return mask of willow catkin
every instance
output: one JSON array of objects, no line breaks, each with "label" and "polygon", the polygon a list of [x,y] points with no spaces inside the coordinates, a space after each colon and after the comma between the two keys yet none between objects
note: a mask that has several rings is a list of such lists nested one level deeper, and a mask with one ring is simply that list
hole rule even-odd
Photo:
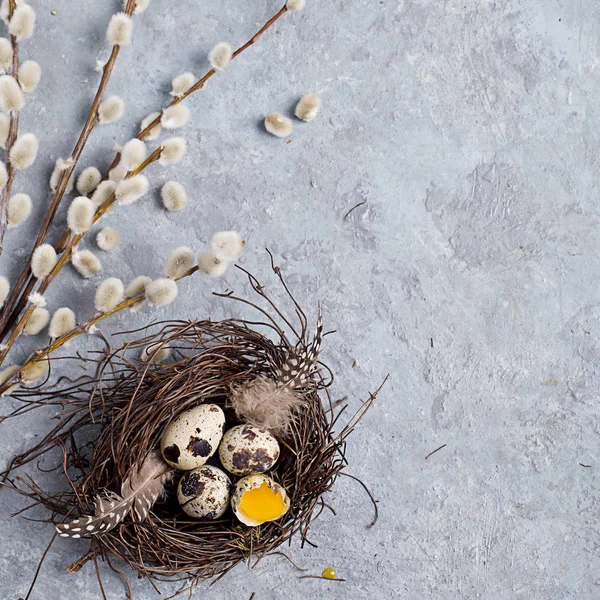
[{"label": "willow catkin", "polygon": [[78,235],[86,233],[90,229],[93,224],[93,220],[96,208],[92,200],[84,196],[81,196],[74,199],[69,207],[67,214],[67,224],[69,228],[74,234]]},{"label": "willow catkin", "polygon": [[[175,97],[182,97],[185,93],[189,91],[196,81],[196,78],[193,73],[189,72],[185,72],[175,77],[172,81],[172,90],[170,94]],[[0,56],[1,58],[1,51]],[[12,54],[11,59],[12,61]],[[10,43],[9,46],[10,49]],[[10,67],[10,61],[9,64]]]},{"label": "willow catkin", "polygon": [[34,33],[36,21],[36,14],[33,8],[28,5],[24,4],[17,7],[14,11],[9,23],[9,33],[17,38],[18,41],[30,38]]},{"label": "willow catkin", "polygon": [[0,38],[0,69],[5,70],[9,69],[11,67],[13,58],[13,51],[11,42],[6,38]]},{"label": "willow catkin", "polygon": [[8,175],[7,171],[6,166],[3,162],[0,161],[0,189],[4,189],[8,181]]},{"label": "willow catkin", "polygon": [[211,240],[211,249],[214,255],[219,259],[232,262],[241,257],[245,250],[246,242],[238,232],[234,231],[222,231],[214,234]]},{"label": "willow catkin", "polygon": [[98,258],[89,250],[75,251],[71,257],[71,262],[76,271],[85,278],[91,278],[101,270],[102,266]]},{"label": "willow catkin", "polygon": [[175,279],[179,278],[186,274],[195,264],[195,255],[193,249],[186,247],[179,247],[173,250],[167,259],[164,271],[165,275],[170,278]]},{"label": "willow catkin", "polygon": [[297,11],[302,10],[305,6],[305,0],[287,0],[286,5],[288,11]]},{"label": "willow catkin", "polygon": [[162,127],[166,129],[175,129],[180,128],[186,125],[190,117],[190,113],[189,108],[185,105],[181,103],[167,107],[163,111],[161,121]]},{"label": "willow catkin", "polygon": [[105,251],[109,251],[115,248],[120,242],[120,234],[114,229],[110,227],[105,227],[97,233],[96,238],[96,242],[99,248]]},{"label": "willow catkin", "polygon": [[123,284],[120,279],[112,277],[105,280],[97,287],[95,298],[95,307],[97,311],[104,313],[109,312],[115,308],[124,298],[124,289]]},{"label": "willow catkin", "polygon": [[144,347],[141,353],[140,360],[152,364],[164,363],[171,356],[171,349],[165,344],[158,342]]},{"label": "willow catkin", "polygon": [[183,209],[187,203],[187,194],[184,188],[180,183],[173,181],[167,181],[161,189],[161,198],[165,208],[170,211],[178,211]]},{"label": "willow catkin", "polygon": [[173,302],[176,298],[178,294],[178,290],[176,282],[171,279],[161,278],[147,284],[145,288],[145,293],[146,299],[151,305],[158,306],[164,306]]},{"label": "willow catkin", "polygon": [[[0,385],[2,385],[10,379],[22,368],[18,365],[10,365],[0,372]],[[6,389],[0,396],[9,396],[19,385],[15,384]]]},{"label": "willow catkin", "polygon": [[[57,158],[55,167],[51,175],[50,182],[50,187],[52,191],[56,191],[60,180],[64,171],[69,170],[74,165],[74,161],[70,159]],[[72,191],[74,182],[74,174],[72,172],[66,185],[65,190],[67,194]]]},{"label": "willow catkin", "polygon": [[322,103],[320,96],[314,93],[310,93],[303,96],[295,107],[295,114],[297,118],[308,122],[314,120],[318,115],[320,111]]},{"label": "willow catkin", "polygon": [[119,165],[124,168],[127,172],[135,170],[143,163],[147,156],[147,148],[145,143],[141,140],[134,138],[127,142],[124,146],[121,152],[121,157]]},{"label": "willow catkin", "polygon": [[161,147],[161,153],[159,159],[159,164],[162,166],[168,166],[179,162],[185,154],[187,146],[184,138],[180,137],[174,137],[166,140]]},{"label": "willow catkin", "polygon": [[119,96],[111,96],[102,101],[98,108],[98,119],[101,124],[107,124],[112,123],[118,120],[123,116],[125,109],[124,101]]},{"label": "willow catkin", "polygon": [[265,120],[265,129],[274,136],[281,137],[287,137],[293,133],[293,123],[289,118],[277,112],[273,112],[268,115]]},{"label": "willow catkin", "polygon": [[228,65],[232,57],[233,52],[231,46],[226,42],[219,42],[209,53],[208,58],[213,69],[220,71],[225,69]]},{"label": "willow catkin", "polygon": [[22,193],[17,193],[9,199],[8,206],[7,219],[9,228],[15,227],[27,220],[31,213],[32,203],[29,195]]},{"label": "willow catkin", "polygon": [[22,369],[20,377],[23,382],[28,383],[33,383],[37,381],[46,376],[49,366],[48,359],[43,359],[31,365],[27,366]]},{"label": "willow catkin", "polygon": [[160,122],[161,113],[157,112],[153,112],[143,119],[140,126],[140,132],[144,131],[149,126],[155,121],[159,119],[158,123],[146,134],[144,139],[151,141],[156,139],[160,136],[162,129]]},{"label": "willow catkin", "polygon": [[31,263],[31,269],[35,278],[39,279],[43,279],[50,274],[57,262],[57,255],[53,246],[49,244],[42,244],[36,248],[32,256]]},{"label": "willow catkin", "polygon": [[0,148],[6,149],[6,145],[7,143],[10,126],[10,116],[4,113],[0,113]]},{"label": "willow catkin", "polygon": [[76,320],[75,313],[69,307],[62,307],[55,311],[51,318],[48,332],[50,337],[54,340],[59,338],[71,332],[76,326]]},{"label": "willow catkin", "polygon": [[148,192],[149,184],[147,178],[142,175],[136,175],[136,176],[126,179],[119,182],[115,191],[115,197],[120,205],[128,205],[135,202]]},{"label": "willow catkin", "polygon": [[39,64],[32,60],[26,60],[20,65],[18,73],[18,81],[23,92],[30,93],[37,87],[41,78],[41,68]]},{"label": "willow catkin", "polygon": [[109,171],[109,179],[117,183],[121,182],[128,174],[128,170],[123,166],[119,162],[119,164]]},{"label": "willow catkin", "polygon": [[86,168],[82,171],[77,179],[76,187],[79,193],[86,197],[95,190],[101,181],[102,177],[100,171],[95,167],[91,166]]},{"label": "willow catkin", "polygon": [[10,113],[12,111],[20,111],[24,105],[24,98],[20,87],[16,80],[11,76],[7,75],[2,75],[0,78],[0,110],[6,113]]},{"label": "willow catkin", "polygon": [[110,180],[106,180],[101,182],[97,187],[91,197],[92,202],[97,206],[100,206],[106,202],[113,195],[115,191],[117,186],[116,182]]},{"label": "willow catkin", "polygon": [[8,279],[4,276],[0,276],[0,309],[3,306],[10,291],[10,283]]},{"label": "willow catkin", "polygon": [[47,306],[47,302],[44,296],[41,294],[37,292],[32,292],[34,293],[29,294],[28,299],[29,302],[34,305],[39,307],[44,308]]},{"label": "willow catkin", "polygon": [[[150,3],[150,0],[136,0],[135,5],[134,13],[137,13],[135,14],[141,13],[146,10]],[[125,9],[126,9],[128,2],[128,0],[123,0],[123,5]]]},{"label": "willow catkin", "polygon": [[145,295],[145,288],[152,280],[150,277],[141,275],[137,277],[129,284],[125,290],[125,294],[126,298],[131,298],[136,297],[141,295]]},{"label": "willow catkin", "polygon": [[50,314],[48,310],[44,308],[36,307],[27,321],[23,329],[23,334],[27,336],[37,335],[47,326],[50,319]]},{"label": "willow catkin", "polygon": [[124,13],[118,13],[113,15],[107,29],[106,36],[108,42],[113,45],[125,46],[131,44],[132,41],[133,25],[132,21],[128,15]]},{"label": "willow catkin", "polygon": [[22,170],[31,166],[34,162],[37,156],[39,145],[37,138],[33,133],[27,133],[19,136],[12,147],[9,154],[9,160],[12,166],[18,170]]},{"label": "willow catkin", "polygon": [[217,257],[211,252],[201,252],[198,257],[198,265],[200,272],[211,277],[218,277],[223,275],[226,271],[230,263],[227,261],[222,260]]}]

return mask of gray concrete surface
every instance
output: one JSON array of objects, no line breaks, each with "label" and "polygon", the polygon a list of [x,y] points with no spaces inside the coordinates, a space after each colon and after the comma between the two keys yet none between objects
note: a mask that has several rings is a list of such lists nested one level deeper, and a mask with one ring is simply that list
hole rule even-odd
[{"label": "gray concrete surface", "polygon": [[[216,586],[197,590],[194,599],[301,599],[590,600],[600,597],[598,511],[598,411],[600,323],[598,197],[600,3],[593,0],[308,0],[306,11],[288,16],[190,102],[194,122],[184,130],[191,150],[180,166],[151,170],[153,191],[147,199],[105,220],[122,231],[123,248],[102,258],[106,275],[158,274],[170,249],[185,242],[200,251],[215,229],[238,228],[250,240],[243,262],[279,295],[262,248],[271,247],[298,299],[314,313],[320,299],[328,325],[338,332],[327,340],[323,356],[337,372],[336,395],[349,395],[353,409],[390,372],[389,384],[350,442],[351,470],[369,485],[379,502],[380,521],[369,531],[372,509],[362,490],[350,480],[341,480],[328,499],[339,515],[324,514],[311,533],[318,548],[291,548],[291,557],[313,574],[334,565],[346,583],[298,579],[298,574],[281,556],[266,560],[252,572],[241,566]],[[119,1],[38,1],[39,32],[22,50],[44,66],[43,81],[22,114],[23,131],[34,131],[41,137],[41,157],[15,188],[35,197],[34,217],[23,229],[11,232],[0,272],[15,274],[48,202],[45,184],[55,158],[69,154],[97,84],[96,57],[105,57],[104,27]],[[141,118],[167,100],[171,76],[186,70],[203,73],[209,48],[220,40],[241,44],[277,9],[280,1],[156,0],[136,23],[135,44],[122,52],[109,90],[127,98],[127,118],[94,134],[80,165],[108,165],[113,144],[131,138]],[[25,505],[19,497],[1,492],[0,597],[22,597],[52,532],[48,526],[8,516]],[[105,333],[141,325],[155,317],[216,318],[247,313],[209,294],[228,287],[248,293],[243,277],[231,271],[223,281],[192,280],[182,285],[179,300],[167,309],[124,316],[101,325]],[[64,570],[87,547],[84,541],[60,540],[46,559],[33,599],[89,600],[101,597],[92,565],[71,576]],[[290,144],[265,134],[260,123],[268,111],[290,112],[296,100],[308,90],[323,95],[324,112],[313,124],[298,124]],[[1,426],[2,464],[47,429],[49,415],[39,413]],[[68,271],[50,293],[50,306],[73,305],[80,319],[90,314],[95,281],[85,282]],[[156,191],[166,178],[176,178],[188,188],[192,200],[186,212],[167,214],[161,209]],[[125,598],[121,579],[106,571],[105,592],[110,600]],[[157,597],[147,582],[132,580],[136,599]],[[31,339],[14,353],[18,359],[33,347]],[[72,348],[84,350],[95,343],[88,338]],[[425,455],[443,444],[447,446],[426,460]],[[346,211],[363,202],[346,220]]]}]

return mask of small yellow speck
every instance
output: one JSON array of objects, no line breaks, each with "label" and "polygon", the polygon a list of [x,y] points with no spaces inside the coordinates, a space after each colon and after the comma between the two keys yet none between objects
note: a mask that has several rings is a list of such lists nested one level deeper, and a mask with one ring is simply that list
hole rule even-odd
[{"label": "small yellow speck", "polygon": [[322,573],[322,577],[326,579],[330,579],[332,580],[337,578],[337,573],[335,569],[330,567],[329,568],[325,568]]},{"label": "small yellow speck", "polygon": [[56,10],[52,10],[51,13],[52,16],[56,16],[57,15],[57,11]]}]

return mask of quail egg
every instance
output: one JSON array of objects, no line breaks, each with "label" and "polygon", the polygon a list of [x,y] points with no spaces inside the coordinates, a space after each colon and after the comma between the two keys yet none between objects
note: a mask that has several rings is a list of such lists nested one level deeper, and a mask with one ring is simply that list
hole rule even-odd
[{"label": "quail egg", "polygon": [[211,520],[220,518],[226,511],[228,507],[232,485],[230,479],[221,469],[209,465],[205,465],[190,471],[186,472],[180,480],[177,489],[177,498],[184,512],[191,517]]},{"label": "quail egg", "polygon": [[228,430],[224,435],[219,446],[219,458],[224,468],[231,473],[242,477],[251,473],[263,473],[272,468],[279,458],[280,450],[278,442],[272,434],[265,430],[248,425],[240,425]]},{"label": "quail egg", "polygon": [[161,441],[161,451],[165,461],[175,468],[186,470],[192,470],[205,464],[216,451],[221,440],[225,423],[225,417],[221,408],[213,404],[202,404],[177,416],[166,428]]},{"label": "quail egg", "polygon": [[244,524],[252,527],[257,526],[269,521],[273,521],[285,515],[289,508],[290,503],[285,489],[270,478],[262,474],[251,474],[238,481],[231,499],[231,503],[234,514]]}]

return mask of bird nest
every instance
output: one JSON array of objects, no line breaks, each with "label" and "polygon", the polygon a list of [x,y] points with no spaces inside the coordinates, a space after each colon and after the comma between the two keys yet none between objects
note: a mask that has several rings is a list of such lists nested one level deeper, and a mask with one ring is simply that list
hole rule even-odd
[{"label": "bird nest", "polygon": [[[260,321],[168,321],[143,329],[145,335],[116,349],[107,349],[91,361],[94,373],[74,381],[61,381],[51,389],[16,393],[23,404],[14,413],[19,414],[43,406],[59,406],[58,425],[38,444],[14,459],[3,483],[34,501],[27,509],[40,505],[52,513],[48,520],[55,524],[93,513],[97,495],[120,491],[122,482],[143,457],[159,446],[164,429],[175,416],[203,401],[222,407],[229,427],[240,422],[227,400],[233,388],[246,384],[258,376],[269,378],[289,353],[307,350],[307,318],[292,297],[300,327],[295,327],[266,295],[259,283],[249,274],[253,289],[270,304],[268,311],[242,299],[262,313]],[[73,572],[92,559],[102,587],[98,559],[105,561],[114,571],[113,558],[120,558],[139,574],[148,578],[156,588],[159,581],[181,579],[181,592],[207,580],[217,581],[240,562],[258,561],[272,553],[282,554],[279,548],[297,535],[302,545],[311,543],[307,536],[310,526],[328,505],[323,498],[346,468],[346,439],[375,399],[376,393],[363,403],[357,413],[336,433],[338,419],[345,408],[333,401],[328,390],[333,378],[330,370],[319,361],[297,392],[303,399],[285,436],[280,437],[281,456],[269,475],[287,491],[291,506],[284,518],[255,527],[246,527],[229,511],[217,521],[194,520],[183,513],[176,499],[176,479],[166,486],[166,493],[142,522],[128,517],[112,530],[91,537],[88,551],[69,568]],[[59,494],[44,490],[31,476],[16,476],[15,471],[57,449],[62,455],[57,471],[64,477],[64,489]],[[152,344],[153,348],[169,347],[172,355],[166,365],[139,361],[140,352]],[[291,331],[293,342],[283,329]]]}]

